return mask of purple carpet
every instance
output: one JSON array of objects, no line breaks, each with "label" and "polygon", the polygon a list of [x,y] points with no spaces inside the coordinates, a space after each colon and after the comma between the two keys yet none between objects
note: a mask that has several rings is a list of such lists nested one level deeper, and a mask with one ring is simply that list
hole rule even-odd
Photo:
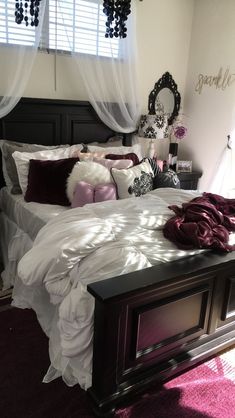
[{"label": "purple carpet", "polygon": [[[49,384],[42,384],[42,379],[49,365],[48,350],[48,342],[36,320],[34,313],[28,310],[22,310],[14,308],[0,313],[0,418],[92,418],[93,415],[84,391],[77,386],[68,389],[60,378]],[[154,387],[136,401],[116,411],[116,418],[189,418],[193,417],[224,418],[235,418],[235,348],[189,371],[167,383],[162,387]]]}]

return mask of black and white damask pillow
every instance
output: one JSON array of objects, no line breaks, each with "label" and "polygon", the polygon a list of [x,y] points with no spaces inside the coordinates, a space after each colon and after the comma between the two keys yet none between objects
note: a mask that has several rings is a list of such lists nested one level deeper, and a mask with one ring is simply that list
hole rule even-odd
[{"label": "black and white damask pillow", "polygon": [[180,189],[180,182],[179,178],[176,173],[171,169],[169,169],[165,171],[157,174],[154,178],[153,181],[153,189],[167,187]]},{"label": "black and white damask pillow", "polygon": [[119,199],[143,195],[152,190],[153,190],[153,179],[154,175],[151,166],[147,160],[137,165],[128,169],[124,169],[120,170],[113,168],[111,171],[114,180],[116,184]]},{"label": "black and white damask pillow", "polygon": [[149,162],[153,172],[154,178],[159,172],[160,174],[161,170],[156,161],[156,160],[150,157],[145,157],[141,162],[147,161]]}]

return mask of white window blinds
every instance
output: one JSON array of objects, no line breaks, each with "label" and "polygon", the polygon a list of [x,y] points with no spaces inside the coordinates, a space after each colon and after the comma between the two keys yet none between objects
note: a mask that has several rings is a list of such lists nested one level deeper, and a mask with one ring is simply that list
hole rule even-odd
[{"label": "white window blinds", "polygon": [[[95,55],[117,58],[119,55],[119,39],[109,39],[105,38],[105,28],[106,17],[103,13],[103,7],[99,0],[47,0],[47,7],[45,11],[44,23],[41,40],[41,47],[46,49]],[[34,28],[25,26],[24,22],[20,25],[15,24],[15,0],[0,0],[0,42],[3,43],[13,44],[32,45],[35,37]]]}]

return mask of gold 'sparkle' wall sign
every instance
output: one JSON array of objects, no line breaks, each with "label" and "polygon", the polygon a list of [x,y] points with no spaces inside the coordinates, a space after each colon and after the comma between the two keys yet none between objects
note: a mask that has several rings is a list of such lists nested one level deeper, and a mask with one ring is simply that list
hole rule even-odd
[{"label": "gold 'sparkle' wall sign", "polygon": [[201,94],[204,86],[214,87],[217,89],[224,90],[228,87],[230,87],[235,80],[235,73],[231,73],[228,67],[224,71],[223,67],[221,67],[218,72],[217,76],[199,74],[197,83],[195,87],[195,91]]}]

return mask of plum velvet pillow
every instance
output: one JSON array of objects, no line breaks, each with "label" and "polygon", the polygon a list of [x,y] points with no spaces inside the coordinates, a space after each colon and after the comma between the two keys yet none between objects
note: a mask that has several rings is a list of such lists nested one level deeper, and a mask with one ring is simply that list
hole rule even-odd
[{"label": "plum velvet pillow", "polygon": [[66,194],[66,181],[75,164],[80,159],[76,158],[65,158],[67,159],[53,160],[36,160],[34,159],[30,160],[29,164],[28,185],[25,196],[25,200],[29,202],[33,201],[38,203],[55,204],[65,206],[71,206]]},{"label": "plum velvet pillow", "polygon": [[120,155],[113,154],[109,154],[105,155],[105,158],[111,160],[119,160],[123,159],[130,160],[132,161],[134,166],[139,164],[139,160],[138,156],[134,153],[128,153],[126,154]]},{"label": "plum velvet pillow", "polygon": [[15,161],[13,157],[13,152],[17,151],[21,153],[34,153],[40,151],[47,151],[49,152],[54,149],[61,149],[67,148],[68,150],[69,145],[55,146],[48,146],[33,144],[24,143],[16,142],[8,140],[0,140],[0,146],[2,153],[3,173],[6,184],[10,189],[12,194],[21,194],[22,192],[20,185]]},{"label": "plum velvet pillow", "polygon": [[71,205],[72,208],[84,206],[86,204],[105,201],[108,200],[117,200],[116,186],[112,183],[99,184],[94,186],[84,181],[79,181],[75,188],[73,197]]}]

